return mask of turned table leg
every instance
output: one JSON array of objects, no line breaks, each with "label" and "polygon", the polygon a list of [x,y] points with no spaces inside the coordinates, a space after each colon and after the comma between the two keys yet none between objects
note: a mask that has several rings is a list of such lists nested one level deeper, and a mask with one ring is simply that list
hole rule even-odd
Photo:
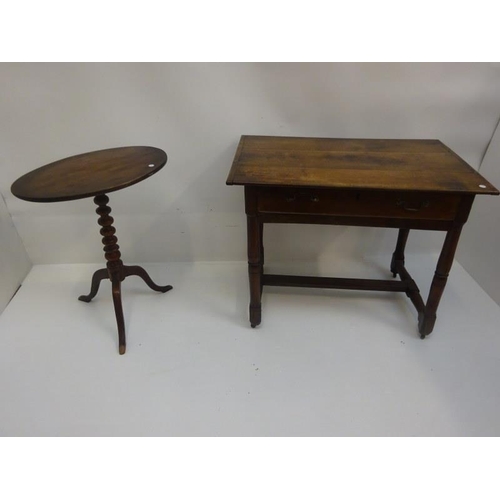
[{"label": "turned table leg", "polygon": [[248,254],[248,266],[250,290],[250,302],[249,313],[251,326],[254,328],[261,323],[261,308],[262,276],[263,271],[262,260],[262,225],[256,216],[251,215],[247,215],[247,232]]},{"label": "turned table leg", "polygon": [[407,241],[410,229],[401,228],[398,233],[398,237],[397,241],[396,248],[392,256],[391,264],[390,269],[393,274],[393,277],[396,277],[398,273],[398,265],[404,266],[405,260],[404,254]]},{"label": "turned table leg", "polygon": [[451,268],[461,232],[463,226],[459,226],[448,231],[442,249],[437,265],[430,289],[428,299],[426,303],[425,308],[419,315],[419,331],[421,338],[424,338],[432,332],[436,319],[436,312],[447,281],[449,273]]},{"label": "turned table leg", "polygon": [[162,292],[166,292],[172,289],[172,286],[160,286],[154,283],[146,271],[141,266],[125,266],[121,259],[121,253],[117,243],[116,230],[113,225],[114,219],[110,215],[111,209],[108,205],[109,199],[107,195],[102,194],[94,197],[94,202],[98,207],[95,212],[100,216],[97,223],[101,226],[100,233],[102,237],[103,248],[108,267],[96,271],[92,277],[91,290],[89,294],[80,296],[79,300],[86,302],[90,302],[96,295],[98,291],[100,283],[104,279],[110,279],[112,286],[112,294],[117,324],[119,341],[119,353],[124,355],[126,348],[126,344],[125,329],[121,293],[121,282],[128,276],[135,275],[141,277],[150,288],[156,291]]},{"label": "turned table leg", "polygon": [[265,261],[264,252],[263,238],[264,228],[264,223],[260,221],[259,226],[260,247],[260,251],[261,267],[260,265],[261,273],[260,271],[261,277],[261,279],[260,292],[262,296],[263,287],[263,283],[264,265]]}]

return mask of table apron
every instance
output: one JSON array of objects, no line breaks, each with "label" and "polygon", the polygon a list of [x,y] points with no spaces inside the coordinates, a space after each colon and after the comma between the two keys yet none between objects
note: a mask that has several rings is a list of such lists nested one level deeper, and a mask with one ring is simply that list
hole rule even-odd
[{"label": "table apron", "polygon": [[341,190],[305,188],[279,188],[261,187],[256,190],[256,208],[259,213],[342,216],[394,219],[439,220],[451,221],[455,219],[462,198],[460,194],[451,193],[419,192],[411,191],[374,191],[366,192],[355,190]]}]

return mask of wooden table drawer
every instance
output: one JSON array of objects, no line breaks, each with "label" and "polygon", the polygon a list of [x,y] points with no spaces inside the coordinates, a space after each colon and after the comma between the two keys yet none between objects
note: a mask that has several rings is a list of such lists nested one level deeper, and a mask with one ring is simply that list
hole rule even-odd
[{"label": "wooden table drawer", "polygon": [[368,191],[355,191],[306,188],[259,188],[257,198],[257,208],[260,213],[305,214],[349,216],[385,217],[409,219],[453,220],[456,214],[461,196],[454,194],[428,193],[422,192]]}]

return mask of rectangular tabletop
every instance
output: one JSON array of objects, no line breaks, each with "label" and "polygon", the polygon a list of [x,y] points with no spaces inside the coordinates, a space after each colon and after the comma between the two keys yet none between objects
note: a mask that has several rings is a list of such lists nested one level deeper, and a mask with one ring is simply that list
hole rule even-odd
[{"label": "rectangular tabletop", "polygon": [[498,190],[474,169],[439,140],[354,139],[256,136],[243,135],[241,139],[226,184],[286,187],[314,187],[368,190],[394,190],[481,194],[499,194]]}]

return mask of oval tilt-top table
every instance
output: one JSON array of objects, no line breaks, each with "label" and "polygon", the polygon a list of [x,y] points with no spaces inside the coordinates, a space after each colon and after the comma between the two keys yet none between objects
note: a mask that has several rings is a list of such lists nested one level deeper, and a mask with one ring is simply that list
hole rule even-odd
[{"label": "oval tilt-top table", "polygon": [[119,353],[124,355],[126,348],[125,328],[121,296],[121,282],[128,276],[140,276],[150,288],[163,293],[171,290],[173,286],[159,286],[154,283],[146,271],[141,266],[127,266],[123,264],[113,225],[114,220],[110,213],[108,193],[122,189],[144,180],[159,171],[167,163],[167,154],[159,148],[141,146],[135,147],[122,147],[91,152],[74,156],[45,165],[24,175],[14,182],[11,188],[12,194],[21,199],[33,202],[55,202],[75,200],[94,196],[94,203],[99,207],[95,210],[99,216],[98,221],[107,264],[105,268],[97,270],[92,277],[90,294],[78,297],[80,301],[89,302],[96,296],[101,280],[107,279],[111,280],[113,301],[118,329],[119,345]]}]

